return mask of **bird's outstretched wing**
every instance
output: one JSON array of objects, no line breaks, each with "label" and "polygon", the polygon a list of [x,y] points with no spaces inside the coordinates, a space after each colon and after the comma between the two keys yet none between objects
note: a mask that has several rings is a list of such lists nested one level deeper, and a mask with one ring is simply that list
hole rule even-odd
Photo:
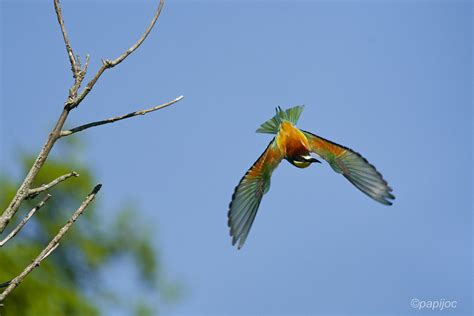
[{"label": "bird's outstretched wing", "polygon": [[396,198],[391,192],[392,190],[379,172],[363,157],[358,153],[348,148],[325,139],[305,131],[303,131],[309,142],[312,151],[327,161],[336,172],[340,173],[361,191],[373,199],[385,205],[392,205],[392,200]]},{"label": "bird's outstretched wing", "polygon": [[247,237],[254,220],[263,195],[269,190],[271,174],[281,161],[283,157],[281,152],[276,143],[275,139],[273,139],[259,158],[247,172],[236,187],[229,206],[228,217],[228,224],[232,238],[232,244],[235,245],[238,241],[238,250],[242,247]]}]

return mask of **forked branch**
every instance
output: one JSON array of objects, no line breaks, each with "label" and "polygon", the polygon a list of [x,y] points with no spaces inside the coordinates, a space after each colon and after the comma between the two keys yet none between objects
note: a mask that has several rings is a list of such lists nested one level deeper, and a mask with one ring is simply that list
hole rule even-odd
[{"label": "forked branch", "polygon": [[93,200],[101,188],[102,184],[97,184],[93,189],[91,193],[86,197],[79,207],[73,214],[67,222],[59,231],[56,235],[50,242],[30,264],[16,277],[7,283],[9,284],[5,289],[0,295],[0,303],[23,281],[35,268],[39,266],[41,262],[45,259],[59,246],[59,242],[68,231],[73,224],[77,219],[84,211]]}]

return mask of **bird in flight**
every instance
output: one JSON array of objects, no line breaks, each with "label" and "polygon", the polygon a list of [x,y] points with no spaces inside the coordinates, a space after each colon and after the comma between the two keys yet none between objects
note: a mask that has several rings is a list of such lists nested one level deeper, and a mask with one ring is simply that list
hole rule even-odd
[{"label": "bird in flight", "polygon": [[277,106],[275,116],[261,125],[256,132],[276,135],[271,141],[264,152],[246,173],[237,186],[233,194],[228,213],[228,224],[233,245],[238,244],[238,250],[244,245],[264,194],[268,192],[272,173],[284,158],[294,166],[300,168],[306,168],[312,163],[321,163],[318,159],[309,154],[313,153],[327,161],[334,171],[341,174],[361,191],[373,199],[385,205],[390,205],[395,197],[391,192],[392,190],[379,172],[363,157],[358,153],[348,148],[298,128],[295,126],[303,110],[303,106],[297,106],[284,111]]}]

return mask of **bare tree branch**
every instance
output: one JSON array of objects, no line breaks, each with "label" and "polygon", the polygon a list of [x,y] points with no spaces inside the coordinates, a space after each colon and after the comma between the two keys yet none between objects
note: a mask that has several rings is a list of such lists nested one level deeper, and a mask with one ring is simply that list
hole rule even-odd
[{"label": "bare tree branch", "polygon": [[[45,143],[29,171],[16,193],[13,199],[0,217],[0,232],[1,234],[11,219],[18,210],[21,203],[28,197],[31,184],[46,160],[57,139],[59,139],[60,132],[69,114],[69,110],[67,106],[65,106],[58,119],[53,129],[49,134]],[[76,61],[66,33],[62,16],[59,0],[55,0],[54,3],[56,13],[61,29],[70,61],[73,75],[77,83],[76,70]],[[70,101],[70,96],[66,104]]]},{"label": "bare tree branch", "polygon": [[92,201],[101,188],[102,184],[97,184],[89,195],[85,199],[79,207],[73,214],[72,216],[67,222],[59,231],[58,233],[50,242],[33,261],[33,262],[26,267],[19,275],[10,281],[8,286],[0,295],[0,302],[4,301],[7,296],[23,281],[28,274],[32,272],[35,268],[39,266],[41,262],[49,256],[58,246],[61,239],[67,232],[73,224],[77,219],[84,211]]},{"label": "bare tree branch", "polygon": [[55,143],[60,137],[60,133],[71,109],[77,107],[88,94],[102,74],[106,69],[114,67],[120,63],[140,46],[149,34],[160,14],[163,6],[164,0],[160,0],[156,11],[148,27],[145,32],[134,45],[113,61],[105,60],[97,73],[80,94],[76,98],[76,93],[79,88],[88,66],[89,60],[87,55],[85,67],[81,71],[80,59],[74,54],[68,39],[63,20],[59,0],[54,0],[54,4],[56,13],[68,54],[75,80],[75,83],[69,92],[69,96],[64,105],[64,107],[53,129],[49,134],[45,143],[29,171],[16,193],[13,199],[0,217],[0,233],[2,233],[7,225],[18,210],[20,205],[29,195],[31,184],[42,167]]},{"label": "bare tree branch", "polygon": [[86,61],[83,69],[79,55],[75,55],[74,53],[66,32],[64,21],[62,16],[62,12],[59,0],[54,0],[54,5],[58,22],[59,23],[65,45],[71,66],[71,70],[73,75],[74,80],[74,84],[69,90],[69,95],[68,104],[72,102],[77,96],[77,92],[80,87],[83,80],[86,74],[89,63],[89,54],[86,55]]},{"label": "bare tree branch", "polygon": [[73,171],[69,173],[59,177],[47,184],[44,184],[39,187],[32,189],[30,189],[28,194],[27,199],[31,199],[35,197],[42,192],[43,192],[47,190],[65,180],[71,177],[78,177],[79,175],[77,172]]},{"label": "bare tree branch", "polygon": [[151,31],[159,16],[161,12],[162,8],[164,4],[164,0],[160,0],[156,11],[149,25],[144,33],[134,45],[133,45],[126,51],[121,55],[114,60],[107,62],[110,64],[110,68],[115,66],[119,64],[120,63],[138,48],[145,40]]},{"label": "bare tree branch", "polygon": [[75,76],[74,77],[75,81],[73,85],[69,90],[69,100],[68,98],[67,104],[74,102],[74,101],[77,96],[77,91],[78,91],[87,72],[88,66],[89,65],[90,57],[88,53],[86,56],[86,60],[84,68],[82,68],[79,55],[76,55],[77,65],[78,68]]},{"label": "bare tree branch", "polygon": [[97,81],[106,69],[114,67],[122,62],[126,58],[136,50],[145,40],[151,31],[160,15],[162,8],[164,4],[164,0],[160,0],[156,11],[149,25],[142,36],[138,40],[138,41],[117,58],[113,60],[104,60],[101,66],[95,76],[89,81],[84,89],[78,96],[76,100],[71,104],[69,106],[70,109],[77,107],[92,89]]},{"label": "bare tree branch", "polygon": [[72,48],[69,41],[65,27],[64,22],[62,15],[62,11],[59,2],[59,0],[54,0],[54,6],[56,13],[57,18],[60,26],[63,38],[71,66],[71,70],[75,79],[77,80],[78,69],[75,56]]},{"label": "bare tree branch", "polygon": [[0,247],[2,247],[12,238],[17,234],[30,219],[47,201],[51,196],[52,195],[48,194],[43,198],[43,200],[38,203],[27,215],[12,231],[9,235],[1,241],[0,242]]},{"label": "bare tree branch", "polygon": [[[40,262],[47,258],[56,248],[58,248],[60,244],[58,243],[56,244],[50,249],[41,257]],[[39,265],[40,264],[36,265],[39,266]]]},{"label": "bare tree branch", "polygon": [[[160,15],[165,0],[160,0],[153,18],[142,36],[128,49],[114,60],[105,60],[95,75],[78,96],[79,90],[87,72],[90,59],[88,54],[83,68],[79,55],[75,55],[67,35],[59,0],[53,0],[56,14],[73,74],[74,83],[69,90],[69,95],[64,103],[64,107],[61,113],[41,150],[9,205],[0,216],[0,234],[4,231],[7,225],[18,210],[22,202],[26,199],[32,198],[71,177],[78,175],[75,171],[61,176],[49,183],[36,188],[31,188],[32,183],[43,166],[56,142],[60,137],[69,135],[92,127],[111,123],[139,115],[144,115],[171,105],[181,100],[183,95],[169,102],[152,108],[134,112],[125,115],[83,125],[67,131],[62,131],[64,125],[71,110],[78,106],[90,92],[104,71],[119,64],[137,49],[145,40],[151,31]],[[78,218],[93,200],[101,188],[99,183],[84,200],[68,221],[44,249],[40,253],[20,274],[10,281],[0,284],[0,287],[6,287],[0,295],[0,305],[11,292],[44,260],[59,246],[59,242]],[[15,236],[43,205],[47,202],[51,195],[47,194],[27,215],[13,230],[9,235],[0,242],[0,248]]]},{"label": "bare tree branch", "polygon": [[151,112],[164,108],[173,104],[179,101],[184,98],[184,96],[180,96],[175,99],[162,105],[158,105],[154,107],[148,109],[132,112],[125,115],[120,116],[107,119],[90,123],[76,127],[70,130],[65,130],[60,132],[60,137],[68,136],[92,127],[100,126],[101,125],[113,123],[117,121],[129,118],[140,115],[144,115]]},{"label": "bare tree branch", "polygon": [[0,218],[0,233],[2,233],[6,226],[17,211],[20,205],[28,195],[32,181],[33,181],[46,160],[52,148],[59,137],[61,130],[68,115],[69,111],[68,109],[64,108],[54,128],[49,134],[46,142],[37,157],[20,187],[17,191],[14,197]]}]

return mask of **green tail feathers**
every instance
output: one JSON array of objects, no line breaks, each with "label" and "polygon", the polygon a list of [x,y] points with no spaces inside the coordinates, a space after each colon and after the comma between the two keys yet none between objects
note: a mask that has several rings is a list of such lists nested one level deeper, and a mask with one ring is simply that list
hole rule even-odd
[{"label": "green tail feathers", "polygon": [[303,110],[304,106],[300,105],[301,106],[296,106],[288,109],[284,111],[279,107],[276,108],[276,115],[269,120],[263,123],[256,131],[258,133],[262,133],[277,134],[279,129],[280,124],[282,121],[286,121],[290,122],[295,126]]}]

